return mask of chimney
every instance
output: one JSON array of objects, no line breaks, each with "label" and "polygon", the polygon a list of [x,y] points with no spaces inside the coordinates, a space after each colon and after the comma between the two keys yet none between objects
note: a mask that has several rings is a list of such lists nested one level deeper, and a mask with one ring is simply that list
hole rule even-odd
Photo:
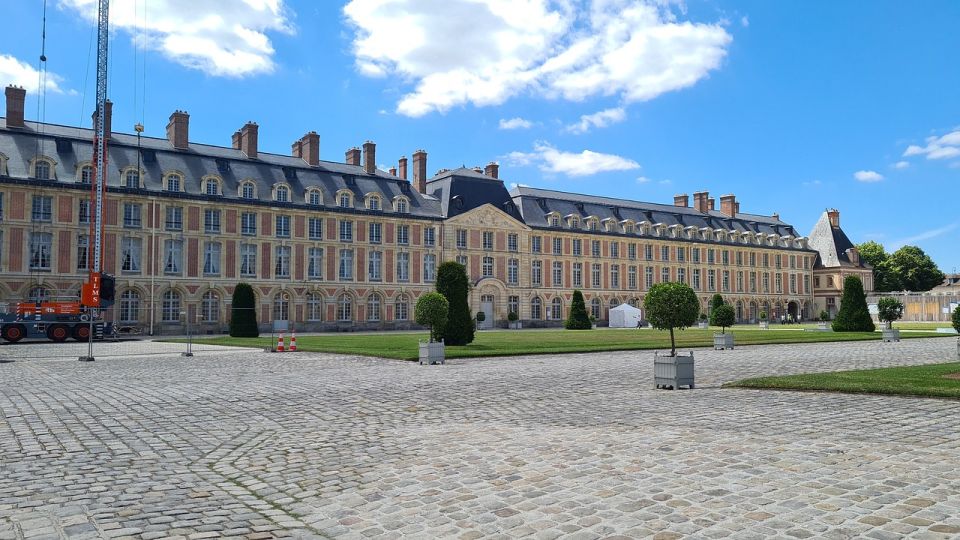
[{"label": "chimney", "polygon": [[711,197],[712,198],[708,198],[708,207],[709,211],[714,211],[715,209],[715,199]]},{"label": "chimney", "polygon": [[839,221],[839,210],[835,209],[828,209],[827,214],[832,228],[840,228]]},{"label": "chimney", "polygon": [[772,214],[772,218],[775,220],[779,221],[780,219],[780,218],[779,214],[775,212],[775,213]]},{"label": "chimney", "polygon": [[24,121],[25,101],[26,89],[19,87],[10,85],[5,88],[6,104],[6,127],[11,128],[21,128],[25,127]]},{"label": "chimney", "polygon": [[292,156],[299,157],[305,161],[310,166],[319,166],[319,137],[316,131],[311,131],[292,144]]},{"label": "chimney", "polygon": [[420,149],[413,153],[413,182],[416,190],[421,193],[426,193],[427,173],[427,154],[424,150]]},{"label": "chimney", "polygon": [[688,207],[689,203],[689,196],[686,194],[674,195],[674,206],[679,207]]},{"label": "chimney", "polygon": [[249,121],[239,130],[239,150],[249,158],[253,159],[257,158],[258,152],[258,126],[255,122]]},{"label": "chimney", "polygon": [[694,207],[697,211],[705,213],[709,211],[709,205],[708,200],[709,196],[708,192],[704,191],[694,192],[693,196],[694,200]]},{"label": "chimney", "polygon": [[496,179],[498,179],[499,165],[495,162],[491,161],[485,166],[484,170],[484,174],[489,177]]},{"label": "chimney", "polygon": [[[105,103],[105,116],[104,121],[105,127],[104,131],[106,140],[109,140],[112,130],[112,102],[108,99]],[[92,114],[92,124],[96,129],[98,118],[98,111],[95,110]]]},{"label": "chimney", "polygon": [[720,212],[730,217],[735,217],[736,213],[736,202],[735,195],[731,194],[720,196],[720,205],[721,203]]},{"label": "chimney", "polygon": [[241,148],[241,133],[238,129],[232,136],[232,148],[238,150]]},{"label": "chimney", "polygon": [[346,151],[345,156],[345,163],[348,165],[359,166],[361,162],[361,156],[360,149],[356,147],[352,147]]},{"label": "chimney", "polygon": [[397,168],[395,167],[390,167],[388,171],[390,175],[396,177],[397,175]]},{"label": "chimney", "polygon": [[741,202],[737,201],[734,206],[734,210],[737,215],[740,213],[740,203]]},{"label": "chimney", "polygon": [[376,164],[376,144],[368,140],[363,145],[363,167],[365,174],[374,175],[377,169]]},{"label": "chimney", "polygon": [[478,166],[472,168],[473,171],[480,174],[483,174],[484,170],[484,169]]},{"label": "chimney", "polygon": [[174,148],[181,149],[187,149],[189,145],[189,114],[184,111],[177,110],[170,116],[167,128],[167,137]]},{"label": "chimney", "polygon": [[399,170],[399,177],[404,180],[407,180],[407,171],[408,161],[406,157],[402,156],[399,160],[398,166]]}]

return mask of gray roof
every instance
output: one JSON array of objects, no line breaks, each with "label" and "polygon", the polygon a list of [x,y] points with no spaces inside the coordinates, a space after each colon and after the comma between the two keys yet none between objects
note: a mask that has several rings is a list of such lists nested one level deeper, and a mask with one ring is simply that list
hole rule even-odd
[{"label": "gray roof", "polygon": [[[205,197],[200,179],[208,175],[217,175],[222,182],[222,199],[239,199],[238,188],[241,181],[248,180],[255,182],[259,199],[274,205],[279,204],[270,200],[274,184],[284,182],[290,186],[293,204],[304,203],[307,188],[319,187],[323,192],[325,209],[336,209],[333,197],[338,190],[347,189],[355,193],[355,208],[363,212],[363,197],[368,193],[379,193],[385,198],[384,213],[391,213],[390,200],[399,195],[409,198],[409,214],[413,217],[440,218],[440,206],[436,199],[419,193],[406,181],[379,170],[370,176],[361,167],[322,160],[316,168],[299,158],[262,152],[253,160],[235,148],[200,144],[191,142],[187,150],[176,149],[166,138],[140,137],[140,163],[145,172],[143,183],[146,191],[161,191],[163,174],[176,171],[185,175],[184,192]],[[30,160],[40,153],[56,161],[55,176],[61,182],[76,182],[78,165],[91,160],[93,130],[27,121],[24,128],[8,130],[4,119],[0,132],[0,152],[8,158],[8,177],[29,178]],[[138,158],[138,144],[136,135],[113,132],[108,146],[110,174],[107,185],[119,186],[119,171],[127,167],[136,167]]]},{"label": "gray roof", "polygon": [[839,226],[834,227],[830,222],[828,213],[824,212],[814,227],[809,237],[809,246],[818,251],[818,256],[814,266],[821,267],[850,267],[871,268],[860,257],[859,264],[853,264],[846,251],[855,246]]},{"label": "gray roof", "polygon": [[472,169],[462,167],[457,169],[440,171],[437,175],[430,179],[427,184],[427,192],[440,200],[442,214],[446,219],[469,211],[489,203],[520,221],[524,221],[502,181],[485,175]]}]

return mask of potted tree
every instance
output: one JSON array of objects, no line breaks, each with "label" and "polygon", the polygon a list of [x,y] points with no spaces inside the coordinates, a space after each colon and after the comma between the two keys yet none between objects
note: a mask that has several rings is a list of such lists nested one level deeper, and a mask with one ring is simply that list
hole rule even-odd
[{"label": "potted tree", "polygon": [[829,314],[826,310],[822,310],[819,315],[818,330],[823,331],[829,331],[828,324],[830,319]]},{"label": "potted tree", "polygon": [[510,329],[521,329],[521,324],[518,319],[519,319],[518,314],[512,311],[507,314],[508,324]]},{"label": "potted tree", "polygon": [[485,313],[482,311],[478,311],[476,315],[476,319],[477,329],[480,329],[481,323],[485,322]]},{"label": "potted tree", "polygon": [[445,348],[443,339],[439,339],[439,333],[447,322],[449,307],[449,302],[441,293],[429,292],[420,296],[415,307],[415,322],[429,328],[429,340],[425,342],[419,341],[419,361],[421,365],[426,364],[431,365],[436,363],[445,364]]},{"label": "potted tree", "polygon": [[727,303],[713,309],[710,322],[712,326],[721,326],[721,333],[714,333],[714,346],[715,350],[734,349],[734,338],[733,334],[725,334],[725,328],[731,326],[735,323],[736,314],[734,308]]},{"label": "potted tree", "polygon": [[903,303],[894,298],[888,297],[883,297],[878,302],[878,317],[880,321],[886,322],[886,326],[882,330],[882,338],[883,342],[900,342],[899,330],[892,327],[893,322],[902,318],[904,309]]},{"label": "potted tree", "polygon": [[762,329],[768,329],[767,313],[764,311],[760,311],[759,316],[760,321],[758,326]]},{"label": "potted tree", "polygon": [[656,329],[669,330],[671,343],[670,355],[655,353],[655,384],[657,388],[678,388],[682,386],[694,387],[694,356],[692,351],[685,355],[677,354],[674,329],[681,329],[691,326],[696,322],[699,311],[699,302],[695,293],[690,287],[682,283],[660,283],[651,287],[644,301],[649,322]]},{"label": "potted tree", "polygon": [[701,312],[699,316],[698,324],[698,328],[701,329],[707,329],[708,327],[708,317],[706,313]]}]

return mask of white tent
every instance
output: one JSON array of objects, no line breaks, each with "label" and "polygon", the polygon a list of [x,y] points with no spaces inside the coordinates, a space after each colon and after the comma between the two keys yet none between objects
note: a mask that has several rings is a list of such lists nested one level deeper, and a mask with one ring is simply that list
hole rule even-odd
[{"label": "white tent", "polygon": [[636,328],[642,317],[642,310],[625,303],[609,310],[609,327],[614,328]]}]

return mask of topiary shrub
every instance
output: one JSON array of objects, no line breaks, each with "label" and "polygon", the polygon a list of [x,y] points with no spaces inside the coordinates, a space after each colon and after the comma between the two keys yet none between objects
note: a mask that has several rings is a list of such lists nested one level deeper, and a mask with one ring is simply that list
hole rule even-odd
[{"label": "topiary shrub", "polygon": [[253,289],[248,283],[238,283],[235,288],[232,297],[231,318],[229,328],[229,335],[232,337],[259,337],[259,332],[256,311],[256,301]]},{"label": "topiary shrub", "polygon": [[843,292],[840,309],[832,324],[832,329],[837,332],[875,332],[875,326],[869,312],[866,302],[866,298],[861,280],[855,276],[847,276],[844,281]]},{"label": "topiary shrub", "polygon": [[826,310],[822,310],[819,315],[819,320],[823,322],[826,322],[830,320],[829,314]]},{"label": "topiary shrub", "polygon": [[701,312],[698,319],[701,322],[707,322],[708,320],[708,315],[705,313]]},{"label": "topiary shrub", "polygon": [[474,341],[475,326],[468,303],[469,281],[464,266],[452,261],[442,263],[438,268],[436,282],[437,291],[445,297],[449,304],[448,318],[438,336],[443,339],[446,345],[466,345]]},{"label": "topiary shrub", "polygon": [[960,334],[960,305],[954,311],[952,315],[952,325],[955,330]]},{"label": "topiary shrub", "polygon": [[761,311],[759,314],[759,319],[762,321],[766,321],[767,319],[767,314],[765,311]]},{"label": "topiary shrub", "polygon": [[710,307],[711,305],[711,311],[712,311],[721,306],[725,304],[725,303],[721,294],[718,293],[712,296]]},{"label": "topiary shrub", "polygon": [[649,322],[654,328],[662,330],[669,330],[671,341],[671,356],[676,356],[676,350],[674,328],[682,329],[693,325],[696,321],[700,306],[696,295],[692,288],[683,283],[660,283],[651,287],[644,300]]},{"label": "topiary shrub", "polygon": [[446,298],[441,294],[434,292],[428,292],[419,297],[415,306],[414,318],[416,323],[429,328],[430,332],[430,341],[439,341],[438,330],[444,327],[448,320],[449,304]]},{"label": "topiary shrub", "polygon": [[516,322],[519,318],[517,313],[510,311],[507,316],[507,320],[512,323],[512,322]]},{"label": "topiary shrub", "polygon": [[902,318],[904,309],[904,304],[894,298],[884,297],[879,300],[877,305],[878,309],[878,318],[879,320],[887,323],[887,327],[892,329],[893,322]]},{"label": "topiary shrub", "polygon": [[564,326],[569,330],[587,330],[592,329],[592,324],[590,318],[587,313],[583,296],[579,290],[574,290],[569,314]]},{"label": "topiary shrub", "polygon": [[716,307],[712,312],[710,318],[710,326],[721,326],[721,333],[725,333],[725,328],[731,326],[735,323],[736,314],[734,308],[727,304]]}]

